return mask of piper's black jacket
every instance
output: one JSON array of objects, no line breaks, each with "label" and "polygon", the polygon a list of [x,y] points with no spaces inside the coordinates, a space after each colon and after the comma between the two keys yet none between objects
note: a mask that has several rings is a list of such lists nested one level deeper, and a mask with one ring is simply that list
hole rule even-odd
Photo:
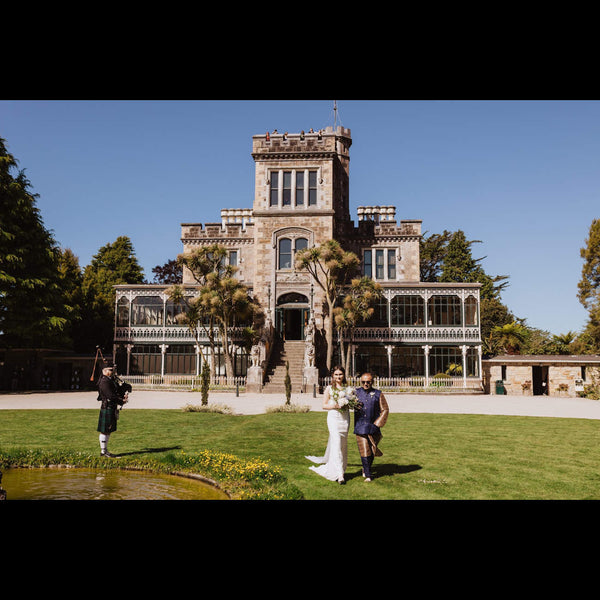
[{"label": "piper's black jacket", "polygon": [[102,408],[116,409],[117,405],[121,406],[125,403],[123,397],[119,394],[119,390],[113,378],[105,376],[103,373],[98,383],[99,394],[98,398],[102,403]]}]

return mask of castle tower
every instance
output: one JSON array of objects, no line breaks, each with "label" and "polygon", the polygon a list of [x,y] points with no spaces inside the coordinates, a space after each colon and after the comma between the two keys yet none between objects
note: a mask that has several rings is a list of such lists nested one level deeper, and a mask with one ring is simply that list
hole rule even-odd
[{"label": "castle tower", "polygon": [[352,226],[349,213],[349,149],[352,143],[350,129],[329,127],[324,130],[291,134],[275,132],[253,136],[253,158],[255,162],[255,194],[253,207],[255,267],[253,286],[254,294],[268,313],[278,332],[288,339],[303,339],[305,326],[312,315],[318,328],[322,326],[322,315],[313,309],[322,305],[321,290],[311,284],[310,275],[295,270],[295,254],[303,248],[314,246],[335,238]]}]

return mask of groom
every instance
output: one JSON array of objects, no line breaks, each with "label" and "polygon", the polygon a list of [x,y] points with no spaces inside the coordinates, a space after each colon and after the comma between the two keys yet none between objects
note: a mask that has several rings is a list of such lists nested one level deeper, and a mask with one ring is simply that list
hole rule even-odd
[{"label": "groom", "polygon": [[356,390],[357,398],[362,405],[361,409],[355,409],[355,424],[354,428],[363,469],[363,474],[366,482],[370,482],[372,478],[371,466],[375,457],[384,455],[377,447],[382,437],[380,429],[385,425],[389,412],[389,407],[383,393],[379,390],[373,389],[373,377],[371,373],[367,372],[361,376],[361,387]]}]

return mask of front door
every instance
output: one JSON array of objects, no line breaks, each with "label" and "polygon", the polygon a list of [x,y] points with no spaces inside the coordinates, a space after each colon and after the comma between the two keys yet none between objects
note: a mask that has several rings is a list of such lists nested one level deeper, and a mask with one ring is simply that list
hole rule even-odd
[{"label": "front door", "polygon": [[309,315],[309,309],[301,307],[285,307],[276,309],[276,333],[284,340],[304,340],[304,333]]},{"label": "front door", "polygon": [[532,391],[533,395],[548,395],[548,366],[532,366]]},{"label": "front door", "polygon": [[308,299],[305,295],[294,292],[290,292],[279,297],[276,308],[275,321],[276,332],[281,339],[286,340],[304,340],[305,325],[307,325],[310,313]]}]

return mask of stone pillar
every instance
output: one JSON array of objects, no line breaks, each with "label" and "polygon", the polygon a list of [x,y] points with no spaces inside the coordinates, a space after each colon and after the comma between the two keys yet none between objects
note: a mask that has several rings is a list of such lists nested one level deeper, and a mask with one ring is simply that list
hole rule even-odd
[{"label": "stone pillar", "polygon": [[259,393],[262,391],[263,377],[263,370],[261,366],[258,365],[249,367],[247,371],[246,384],[246,391],[253,393]]},{"label": "stone pillar", "polygon": [[318,369],[313,366],[311,367],[304,367],[303,371],[303,375],[307,388],[306,387],[307,394],[313,390],[314,386],[318,387],[319,383],[318,378]]},{"label": "stone pillar", "polygon": [[265,347],[263,342],[253,345],[251,351],[251,366],[248,368],[246,378],[246,392],[259,393],[262,391],[263,379],[263,370],[262,366],[265,352]]},{"label": "stone pillar", "polygon": [[306,391],[309,392],[314,389],[314,386],[318,386],[318,374],[319,376],[318,368],[315,366],[316,350],[314,343],[314,337],[315,325],[312,313],[312,284],[311,286],[311,317],[305,332],[305,347],[303,373],[303,378],[306,385]]}]

